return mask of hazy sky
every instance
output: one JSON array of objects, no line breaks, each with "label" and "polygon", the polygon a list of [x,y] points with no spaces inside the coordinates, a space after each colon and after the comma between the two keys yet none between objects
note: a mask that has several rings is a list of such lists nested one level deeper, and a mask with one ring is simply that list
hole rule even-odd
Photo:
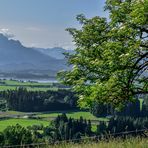
[{"label": "hazy sky", "polygon": [[14,38],[19,40],[26,46],[43,47],[48,48],[46,47],[61,46],[67,48],[72,48],[72,39],[70,35],[65,30],[65,28],[70,27],[78,27],[78,23],[75,18],[77,14],[83,13],[88,17],[92,17],[98,15],[102,16],[106,16],[106,14],[103,10],[105,0],[0,0],[0,32],[14,36]]}]

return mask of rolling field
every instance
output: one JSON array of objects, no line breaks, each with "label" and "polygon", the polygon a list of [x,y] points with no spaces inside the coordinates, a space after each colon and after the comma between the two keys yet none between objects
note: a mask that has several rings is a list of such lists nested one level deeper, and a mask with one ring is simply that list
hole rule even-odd
[{"label": "rolling field", "polygon": [[0,80],[1,83],[5,83],[6,85],[10,85],[23,86],[29,85],[33,86],[40,85],[45,86],[49,86],[52,84],[50,83],[45,83],[31,82],[28,81],[26,82],[14,80]]},{"label": "rolling field", "polygon": [[[53,112],[55,111],[51,112],[31,112],[32,115],[33,114],[35,115],[33,116],[44,118],[56,118],[57,116],[63,114],[61,113],[66,113],[67,117],[72,117],[70,118],[79,119],[82,115],[84,119],[91,120],[105,121],[109,121],[110,120],[104,117],[96,118],[98,117],[93,116],[90,112],[86,111],[61,111],[55,112],[57,111]],[[0,113],[0,117],[11,116],[16,116],[14,115],[24,116],[30,114],[25,112],[11,111],[5,111],[7,112],[2,112]]]},{"label": "rolling field", "polygon": [[[66,113],[67,117],[72,117],[70,118],[79,119],[82,115],[84,119],[95,121],[94,122],[92,128],[94,132],[96,129],[96,122],[98,125],[98,121],[108,121],[108,119],[106,118],[98,118],[92,115],[90,112],[86,111],[63,111],[45,112],[41,112],[29,113],[13,111],[8,111],[4,112],[0,112],[0,118],[7,117],[11,118],[7,120],[0,120],[0,131],[4,130],[7,126],[12,125],[16,125],[17,123],[25,127],[36,124],[42,124],[45,126],[49,125],[50,121],[54,119],[59,115],[63,113],[63,112]],[[13,90],[21,86],[27,88],[27,90],[34,91],[42,91],[53,90],[57,91],[58,89],[58,87],[53,86],[52,83],[46,83],[30,82],[26,82],[11,80],[0,80],[0,91],[7,90]],[[25,115],[26,116],[31,115],[29,114],[31,114],[36,117],[40,117],[42,119],[38,120],[22,119]],[[19,119],[20,117],[21,119]]]},{"label": "rolling field", "polygon": [[[47,127],[50,123],[49,119],[47,122],[47,120],[43,120],[29,119],[7,119],[5,120],[0,120],[0,132],[4,130],[7,126],[11,126],[14,125],[19,124],[24,127],[35,125],[40,125],[41,124],[46,127],[46,125]],[[95,132],[97,128],[97,126],[96,125],[92,125],[92,131],[94,131]]]},{"label": "rolling field", "polygon": [[38,125],[43,124],[44,126],[48,126],[49,124],[49,122],[47,121],[38,120],[30,119],[8,119],[6,120],[1,120],[0,123],[0,131],[2,131],[8,126],[17,125],[15,124],[20,124],[20,125],[25,127],[34,125]]},{"label": "rolling field", "polygon": [[[25,127],[36,124],[43,124],[45,126],[49,125],[50,121],[54,120],[57,116],[63,113],[63,112],[66,113],[67,117],[72,117],[70,118],[79,119],[82,115],[85,120],[91,120],[92,124],[92,130],[95,131],[96,131],[96,125],[99,124],[99,121],[104,121],[106,122],[110,120],[106,118],[98,118],[94,116],[90,113],[86,111],[69,111],[53,112],[43,112],[33,113],[29,113],[13,111],[7,111],[5,112],[1,112],[0,115],[1,118],[6,116],[11,118],[13,119],[4,120],[0,120],[0,131],[4,130],[7,126],[12,125],[16,125],[17,123]],[[15,119],[16,116],[20,116],[20,118],[23,118],[26,114],[26,116],[30,114],[33,114],[33,116],[42,118],[37,120],[25,119]]]},{"label": "rolling field", "polygon": [[91,120],[105,121],[109,121],[108,120],[107,118],[100,117],[102,118],[98,118],[92,115],[90,112],[86,111],[63,111],[61,112],[51,112],[53,113],[49,112],[38,113],[40,114],[36,115],[39,117],[48,118],[52,117],[50,118],[56,117],[61,114],[64,113],[66,113],[67,117],[72,117],[70,118],[79,119],[82,115],[84,119]]},{"label": "rolling field", "polygon": [[0,91],[9,90],[13,90],[19,87],[23,87],[28,89],[26,90],[33,91],[43,91],[52,90],[56,91],[59,89],[56,87],[52,86],[52,83],[45,83],[31,82],[27,82],[12,80],[0,80]]},{"label": "rolling field", "polygon": [[[22,87],[27,88],[28,91],[43,91],[52,90],[56,91],[59,89],[55,87],[53,87],[49,88],[51,87],[42,87],[30,86],[32,87],[28,86],[24,86]],[[20,86],[0,86],[0,91],[9,90],[14,90]]]}]

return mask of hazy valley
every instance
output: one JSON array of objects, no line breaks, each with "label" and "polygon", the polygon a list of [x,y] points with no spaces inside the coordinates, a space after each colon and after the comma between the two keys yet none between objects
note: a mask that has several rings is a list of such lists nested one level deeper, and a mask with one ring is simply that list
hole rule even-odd
[{"label": "hazy valley", "polygon": [[7,37],[2,34],[0,34],[0,77],[3,78],[14,78],[19,79],[23,78],[32,79],[43,79],[55,78],[57,72],[64,69],[67,69],[66,60],[64,57],[63,53],[66,52],[71,52],[73,51],[63,49],[63,48],[58,47],[46,49],[42,48],[33,48],[25,47],[18,41],[12,39],[8,39]]}]

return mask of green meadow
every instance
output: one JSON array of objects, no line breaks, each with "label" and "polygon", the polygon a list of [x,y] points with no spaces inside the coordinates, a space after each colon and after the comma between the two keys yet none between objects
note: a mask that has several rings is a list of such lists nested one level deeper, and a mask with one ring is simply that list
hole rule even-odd
[{"label": "green meadow", "polygon": [[67,117],[72,117],[70,118],[78,119],[82,116],[84,119],[91,120],[105,121],[109,121],[108,120],[107,118],[100,117],[102,118],[98,118],[92,115],[90,112],[86,111],[64,111],[60,112],[46,112],[40,113],[36,116],[46,118],[50,117],[48,118],[52,117],[50,118],[57,117],[59,115],[63,114],[61,113],[66,113]]},{"label": "green meadow", "polygon": [[52,86],[52,83],[47,83],[31,82],[30,81],[26,82],[13,80],[0,80],[0,91],[9,90],[13,90],[19,87],[23,87],[30,91],[43,91],[52,90],[56,91],[59,89],[56,87]]},{"label": "green meadow", "polygon": [[98,118],[92,115],[90,112],[86,111],[70,111],[48,112],[41,112],[31,113],[35,115],[32,115],[37,118],[40,117],[40,119],[35,120],[37,119],[30,120],[32,119],[22,119],[16,118],[18,119],[13,118],[13,116],[20,116],[20,118],[24,117],[25,115],[27,116],[28,114],[24,112],[11,111],[7,111],[0,114],[1,119],[3,117],[7,117],[12,116],[12,119],[0,120],[0,131],[4,130],[7,126],[19,124],[25,127],[30,126],[36,124],[34,125],[43,124],[45,126],[49,125],[50,121],[57,117],[57,116],[63,114],[61,113],[66,113],[67,117],[72,117],[70,118],[79,119],[82,115],[83,117],[83,119],[91,120],[92,122],[92,130],[95,131],[96,131],[96,125],[99,124],[99,121],[104,121],[106,122],[110,120],[106,118]]},{"label": "green meadow", "polygon": [[44,126],[48,126],[49,124],[49,122],[47,121],[32,119],[7,119],[5,120],[1,120],[0,123],[0,131],[3,131],[7,126],[11,126],[14,125],[19,124],[24,127],[35,125],[38,125],[43,124]]}]

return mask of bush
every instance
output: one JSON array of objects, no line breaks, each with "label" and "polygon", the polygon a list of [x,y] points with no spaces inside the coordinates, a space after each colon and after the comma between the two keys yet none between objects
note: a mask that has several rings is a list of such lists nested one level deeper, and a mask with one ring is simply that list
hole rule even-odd
[{"label": "bush", "polygon": [[14,126],[9,126],[3,131],[4,139],[4,145],[16,145],[29,144],[33,143],[34,139],[33,141],[33,135],[30,130],[27,129],[23,127],[18,124]]}]

